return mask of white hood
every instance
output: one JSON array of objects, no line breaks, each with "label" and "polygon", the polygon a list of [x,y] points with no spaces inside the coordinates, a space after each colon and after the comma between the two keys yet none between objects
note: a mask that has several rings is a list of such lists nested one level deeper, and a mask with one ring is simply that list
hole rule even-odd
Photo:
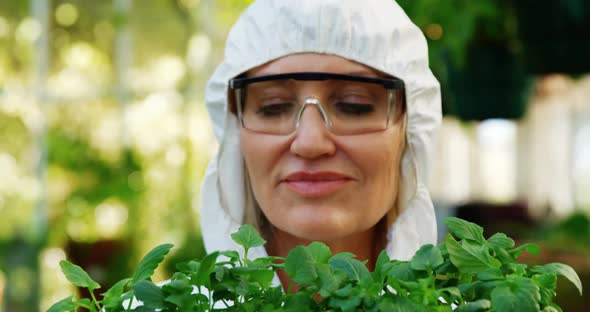
[{"label": "white hood", "polygon": [[[388,231],[387,253],[394,259],[406,260],[412,257],[421,245],[436,242],[436,223],[432,201],[425,185],[429,170],[434,137],[441,120],[440,86],[428,67],[427,43],[419,28],[412,23],[400,7],[393,0],[259,0],[252,4],[242,15],[231,30],[227,39],[224,62],[220,64],[208,82],[206,92],[206,103],[220,147],[218,154],[209,163],[201,192],[201,226],[206,250],[210,252],[216,250],[241,250],[230,238],[230,233],[236,231],[242,223],[244,212],[244,171],[239,139],[239,124],[235,115],[228,111],[227,98],[228,80],[248,70],[283,56],[296,53],[311,52],[337,55],[363,64],[404,80],[406,89],[408,119],[407,130],[407,147],[402,159],[402,182],[400,215]],[[266,255],[264,248],[258,248],[249,253],[253,258]]]}]

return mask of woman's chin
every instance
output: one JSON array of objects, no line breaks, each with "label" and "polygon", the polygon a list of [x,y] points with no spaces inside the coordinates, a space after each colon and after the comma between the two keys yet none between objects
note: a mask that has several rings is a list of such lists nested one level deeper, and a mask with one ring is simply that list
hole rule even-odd
[{"label": "woman's chin", "polygon": [[283,209],[277,213],[270,212],[266,215],[270,223],[283,234],[300,241],[319,241],[327,243],[334,242],[349,238],[353,235],[363,232],[375,225],[381,219],[376,215],[360,214],[356,211],[348,206],[339,202],[335,204],[325,204],[282,205]]},{"label": "woman's chin", "polygon": [[289,234],[300,239],[310,241],[333,242],[345,239],[351,235],[355,234],[355,232],[351,226],[344,226],[346,225],[327,222],[317,222],[317,219],[314,223],[309,221],[298,223],[298,225],[293,226],[288,229]]}]

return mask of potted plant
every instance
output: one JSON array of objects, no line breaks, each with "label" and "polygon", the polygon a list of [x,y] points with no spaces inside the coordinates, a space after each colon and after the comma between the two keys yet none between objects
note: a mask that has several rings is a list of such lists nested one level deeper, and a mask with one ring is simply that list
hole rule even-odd
[{"label": "potted plant", "polygon": [[[244,248],[242,257],[237,251],[214,251],[199,261],[193,260],[177,265],[177,270],[168,282],[160,286],[149,280],[155,269],[173,246],[169,244],[158,246],[146,255],[131,278],[122,279],[98,299],[92,291],[101,287],[79,267],[66,261],[60,263],[65,276],[76,286],[88,288],[93,298],[73,300],[72,296],[57,302],[48,312],[74,311],[78,307],[93,311],[360,311],[562,311],[553,301],[558,274],[564,276],[582,292],[582,285],[575,271],[565,264],[552,263],[530,267],[516,261],[523,252],[539,253],[538,247],[529,243],[515,248],[513,240],[499,232],[485,240],[481,226],[451,216],[445,221],[451,232],[441,245],[423,245],[409,261],[391,260],[384,251],[379,255],[373,272],[369,272],[364,263],[358,260],[350,253],[331,254],[330,249],[322,243],[314,242],[307,246],[299,246],[291,250],[286,258],[268,257],[251,260],[247,256],[250,248],[262,246],[265,242],[251,225],[243,225],[231,238]],[[292,278],[286,292],[279,286],[273,286],[272,281],[276,270],[283,270]],[[142,301],[141,305],[133,304],[134,297]]]}]

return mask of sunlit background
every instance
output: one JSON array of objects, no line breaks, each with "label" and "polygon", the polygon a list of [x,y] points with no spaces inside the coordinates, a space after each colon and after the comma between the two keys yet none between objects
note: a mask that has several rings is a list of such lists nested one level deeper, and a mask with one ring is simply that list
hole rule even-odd
[{"label": "sunlit background", "polygon": [[[161,0],[157,1],[105,0],[8,0],[0,2],[0,306],[2,311],[41,311],[74,291],[59,270],[59,261],[66,258],[80,265],[105,287],[130,274],[143,254],[161,242],[176,244],[166,263],[157,273],[157,279],[165,279],[176,262],[204,255],[199,228],[199,188],[206,164],[217,148],[203,102],[205,82],[223,56],[223,42],[232,23],[251,0]],[[525,259],[531,263],[560,261],[574,266],[586,287],[590,286],[590,54],[590,4],[583,0],[552,1],[454,0],[398,0],[429,39],[432,68],[442,84],[444,119],[432,171],[430,186],[439,218],[453,214],[482,224],[488,232],[501,231],[517,238],[518,243],[533,241],[543,246],[542,255]],[[579,297],[566,283],[560,283],[559,304],[567,311],[590,310],[590,296]]]}]

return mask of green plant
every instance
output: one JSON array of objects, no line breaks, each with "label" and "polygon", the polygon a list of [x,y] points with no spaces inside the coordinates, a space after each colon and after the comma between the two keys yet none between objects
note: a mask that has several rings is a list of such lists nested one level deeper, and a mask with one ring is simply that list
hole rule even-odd
[{"label": "green plant", "polygon": [[529,234],[530,237],[537,240],[545,247],[557,251],[561,250],[569,252],[576,252],[582,255],[590,255],[590,216],[582,212],[578,212],[572,214],[565,219],[557,223],[547,223],[533,230]]},{"label": "green plant", "polygon": [[[516,248],[513,240],[500,232],[485,240],[481,226],[456,218],[446,218],[446,223],[451,232],[441,245],[423,245],[410,261],[390,260],[385,251],[379,255],[373,272],[369,272],[365,264],[349,253],[333,254],[324,243],[314,242],[307,246],[299,246],[290,251],[286,258],[267,257],[248,260],[247,255],[250,248],[262,246],[265,242],[252,226],[244,225],[231,238],[245,249],[243,258],[235,251],[217,251],[209,254],[200,261],[193,260],[180,264],[168,283],[158,286],[148,279],[173,245],[159,245],[143,259],[133,277],[122,280],[102,295],[102,301],[96,298],[73,300],[71,296],[50,307],[50,312],[73,311],[78,307],[93,311],[330,311],[562,311],[554,302],[557,275],[563,275],[582,292],[582,285],[575,271],[565,264],[555,263],[531,267],[516,261],[524,251],[535,254],[540,248],[529,243]],[[62,261],[61,266],[65,275],[74,285],[87,288],[91,291],[100,288],[82,269],[66,261]],[[292,280],[286,293],[281,287],[271,285],[277,269],[285,270]],[[144,304],[132,310],[130,300],[134,296]],[[298,290],[292,293],[295,282]]]}]

